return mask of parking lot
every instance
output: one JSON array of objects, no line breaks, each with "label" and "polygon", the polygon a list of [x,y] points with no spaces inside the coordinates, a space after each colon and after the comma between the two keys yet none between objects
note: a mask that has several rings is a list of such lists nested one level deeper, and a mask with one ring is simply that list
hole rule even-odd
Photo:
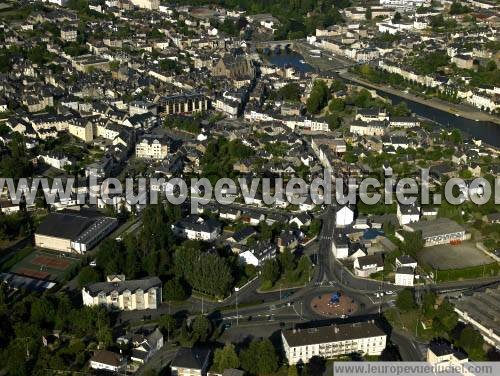
[{"label": "parking lot", "polygon": [[418,259],[429,265],[435,269],[441,270],[458,269],[492,263],[493,260],[476,247],[473,241],[468,241],[457,245],[449,245],[449,244],[427,247],[421,250],[418,254]]}]

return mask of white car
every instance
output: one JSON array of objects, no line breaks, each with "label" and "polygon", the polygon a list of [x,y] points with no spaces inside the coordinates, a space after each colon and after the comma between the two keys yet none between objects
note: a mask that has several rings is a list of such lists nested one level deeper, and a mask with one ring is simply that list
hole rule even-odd
[{"label": "white car", "polygon": [[390,290],[386,292],[386,295],[393,295],[394,293],[394,292]]}]

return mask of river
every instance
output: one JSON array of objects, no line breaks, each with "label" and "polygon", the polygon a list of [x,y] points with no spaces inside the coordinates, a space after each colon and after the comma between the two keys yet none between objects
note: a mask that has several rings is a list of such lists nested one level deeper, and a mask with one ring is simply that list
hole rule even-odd
[{"label": "river", "polygon": [[290,66],[301,72],[305,73],[309,72],[314,71],[314,67],[313,67],[305,62],[303,56],[295,52],[290,51],[288,52],[281,52],[280,54],[272,53],[270,55],[266,55],[266,59],[271,63],[279,67]]},{"label": "river", "polygon": [[[415,115],[432,121],[442,128],[447,128],[452,129],[457,128],[465,134],[481,140],[488,144],[496,147],[500,147],[500,126],[491,122],[481,121],[476,121],[459,116],[416,102],[388,93],[378,90],[375,91],[381,96],[390,99],[393,104],[397,104],[403,101],[406,102],[408,107]],[[306,63],[302,63],[303,57],[299,54],[295,52],[288,52],[290,53],[272,54],[266,57],[270,63],[280,66],[290,65],[302,72],[309,72],[315,70],[312,66]],[[354,84],[362,86],[359,82]]]}]

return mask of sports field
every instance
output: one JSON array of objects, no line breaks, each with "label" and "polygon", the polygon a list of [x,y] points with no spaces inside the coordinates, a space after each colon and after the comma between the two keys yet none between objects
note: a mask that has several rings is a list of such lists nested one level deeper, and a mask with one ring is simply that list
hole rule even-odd
[{"label": "sports field", "polygon": [[68,255],[62,253],[34,250],[23,259],[14,265],[10,270],[11,272],[33,278],[54,281],[62,281],[67,271],[80,261],[76,256]]}]

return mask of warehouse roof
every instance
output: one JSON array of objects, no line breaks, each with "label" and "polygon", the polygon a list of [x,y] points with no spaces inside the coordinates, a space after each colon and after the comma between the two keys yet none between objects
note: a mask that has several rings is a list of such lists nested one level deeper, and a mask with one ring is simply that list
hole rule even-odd
[{"label": "warehouse roof", "polygon": [[436,236],[453,233],[463,232],[466,230],[456,222],[450,219],[446,218],[439,218],[431,221],[422,221],[408,224],[403,227],[406,229],[410,229],[410,231],[422,231],[422,236],[424,239]]},{"label": "warehouse roof", "polygon": [[76,214],[60,213],[51,213],[41,223],[36,232],[38,234],[53,237],[69,239],[74,239],[87,228],[91,226],[94,220],[88,217],[82,216]]}]

